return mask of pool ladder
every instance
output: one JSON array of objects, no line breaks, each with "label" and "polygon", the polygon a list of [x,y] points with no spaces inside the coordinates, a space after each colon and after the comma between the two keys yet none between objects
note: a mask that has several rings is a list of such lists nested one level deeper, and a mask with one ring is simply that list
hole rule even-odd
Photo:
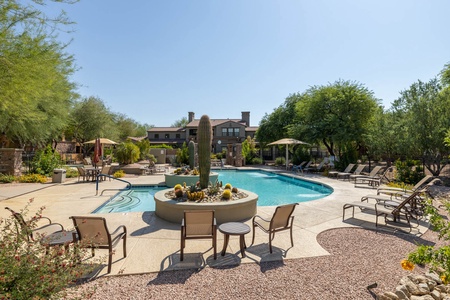
[{"label": "pool ladder", "polygon": [[127,183],[127,185],[125,189],[106,189],[102,190],[101,194],[99,195],[102,196],[104,192],[104,191],[108,191],[125,190],[130,190],[131,188],[131,183],[122,179],[116,178],[113,176],[105,174],[98,174],[96,180],[96,196],[98,195],[99,181],[99,177],[112,178],[113,180],[117,180],[122,182]]}]

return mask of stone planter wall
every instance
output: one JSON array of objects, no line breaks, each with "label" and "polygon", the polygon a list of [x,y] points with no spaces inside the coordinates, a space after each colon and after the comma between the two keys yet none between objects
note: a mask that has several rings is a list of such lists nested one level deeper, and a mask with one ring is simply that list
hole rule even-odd
[{"label": "stone planter wall", "polygon": [[214,210],[216,219],[218,224],[235,221],[241,221],[249,219],[255,215],[257,211],[257,205],[258,195],[248,191],[240,190],[249,196],[248,197],[231,201],[227,201],[207,203],[183,202],[178,202],[178,201],[166,198],[165,195],[169,189],[157,192],[154,197],[155,203],[155,212],[157,216],[167,221],[180,224],[184,216],[184,210]]},{"label": "stone planter wall", "polygon": [[21,175],[22,157],[23,150],[21,149],[7,148],[0,148],[0,173],[10,175],[19,176]]}]

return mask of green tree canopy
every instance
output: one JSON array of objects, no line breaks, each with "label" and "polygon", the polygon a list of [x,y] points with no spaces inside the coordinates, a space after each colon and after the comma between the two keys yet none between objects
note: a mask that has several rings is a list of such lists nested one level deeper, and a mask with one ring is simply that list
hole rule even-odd
[{"label": "green tree canopy", "polygon": [[295,114],[295,107],[301,96],[300,94],[293,94],[286,98],[284,103],[277,108],[270,114],[265,114],[260,123],[256,135],[257,140],[264,146],[264,145],[283,138],[289,137],[288,132],[288,127],[294,122]]},{"label": "green tree canopy", "polygon": [[[75,85],[69,78],[75,70],[73,57],[65,52],[65,45],[58,42],[52,34],[59,25],[70,23],[63,13],[55,18],[48,17],[31,4],[42,5],[49,1],[34,1],[25,5],[13,0],[0,0],[0,129],[9,139],[23,147],[28,142],[34,145],[44,145],[50,140],[59,138],[68,118],[68,109],[77,95],[74,93]],[[61,0],[55,2],[73,2]]]},{"label": "green tree canopy", "polygon": [[437,78],[433,79],[428,82],[419,81],[411,85],[409,89],[402,91],[400,97],[394,101],[392,108],[394,112],[398,130],[397,134],[398,136],[397,141],[404,147],[400,150],[409,157],[419,157],[423,158],[426,168],[435,176],[439,175],[446,163],[445,157],[448,150],[445,146],[444,141],[446,133],[450,126],[450,89],[443,90]]},{"label": "green tree canopy", "polygon": [[378,106],[378,100],[374,98],[373,93],[361,84],[354,82],[340,80],[326,86],[316,86],[312,87],[302,94],[296,106],[296,115],[295,122],[289,126],[290,135],[295,138],[313,143],[323,143],[331,155],[335,155],[335,147],[355,143],[355,145],[361,145],[364,136]]},{"label": "green tree canopy", "polygon": [[175,121],[170,127],[184,127],[189,123],[187,118],[185,117],[184,117],[180,119]]}]

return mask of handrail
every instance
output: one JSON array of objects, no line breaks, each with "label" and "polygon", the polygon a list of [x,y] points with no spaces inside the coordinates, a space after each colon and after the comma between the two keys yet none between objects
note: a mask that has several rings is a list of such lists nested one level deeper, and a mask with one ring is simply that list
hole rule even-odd
[{"label": "handrail", "polygon": [[[131,183],[125,180],[118,178],[116,178],[113,176],[105,174],[98,174],[96,180],[96,196],[98,195],[98,191],[99,177],[104,177],[111,178],[115,180],[121,181],[122,182],[127,183],[127,187],[124,189],[127,190],[131,189]],[[100,196],[102,196],[104,191],[113,190],[123,190],[121,189],[105,189],[101,192]]]}]

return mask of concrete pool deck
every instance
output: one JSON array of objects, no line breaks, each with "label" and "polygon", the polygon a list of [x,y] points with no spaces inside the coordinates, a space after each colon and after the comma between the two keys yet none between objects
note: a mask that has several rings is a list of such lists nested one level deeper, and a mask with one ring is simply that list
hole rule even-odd
[{"label": "concrete pool deck", "polygon": [[[247,246],[245,258],[241,258],[238,237],[231,236],[225,257],[220,255],[224,240],[223,234],[217,232],[217,260],[213,259],[211,241],[205,240],[187,240],[186,245],[184,262],[179,261],[180,239],[180,224],[170,223],[155,216],[154,212],[97,214],[106,218],[110,232],[120,225],[125,225],[128,231],[127,242],[127,257],[124,259],[120,243],[113,257],[112,272],[108,275],[127,274],[136,274],[190,268],[233,266],[242,263],[256,263],[270,261],[329,255],[316,241],[317,235],[325,230],[343,227],[359,227],[375,229],[375,215],[355,210],[355,217],[351,218],[351,212],[346,212],[346,219],[342,222],[342,208],[345,203],[359,201],[363,195],[375,194],[376,190],[369,188],[355,188],[353,183],[330,178],[317,174],[304,174],[303,178],[328,185],[335,190],[332,194],[322,199],[299,203],[294,212],[294,247],[290,246],[289,231],[277,233],[272,243],[274,252],[269,254],[268,235],[256,228],[255,244],[251,245],[252,231],[245,236]],[[76,215],[88,215],[117,192],[109,190],[100,195],[103,190],[124,188],[126,184],[117,180],[99,182],[99,191],[96,197],[96,182],[78,182],[75,177],[60,184],[55,183],[39,184],[0,184],[0,199],[2,206],[18,210],[23,209],[30,198],[34,199],[29,209],[32,214],[41,206],[45,206],[44,215],[61,224],[67,229],[73,229],[73,224],[69,217]],[[146,184],[151,185],[164,183],[164,174],[123,178],[133,184]],[[264,217],[269,217],[273,214],[275,207],[258,207],[258,214]],[[427,230],[426,224],[413,229],[412,234],[421,235]],[[96,250],[96,257],[106,257],[106,250]],[[9,217],[10,213],[4,209],[0,209],[0,217]],[[105,263],[99,271],[99,275],[104,275],[107,269]],[[380,230],[392,231],[392,227],[383,226]],[[244,222],[251,227],[251,219]],[[296,176],[291,172],[284,172],[290,176]]]}]

